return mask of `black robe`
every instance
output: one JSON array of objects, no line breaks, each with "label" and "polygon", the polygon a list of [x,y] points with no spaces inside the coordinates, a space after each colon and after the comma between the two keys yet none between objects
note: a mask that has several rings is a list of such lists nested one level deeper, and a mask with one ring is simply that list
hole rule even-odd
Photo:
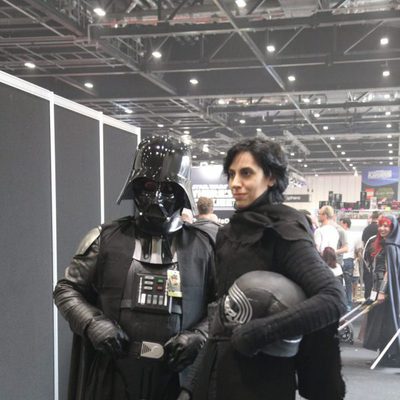
[{"label": "black robe", "polygon": [[243,326],[245,341],[249,348],[256,350],[281,338],[288,338],[304,334],[298,355],[293,358],[278,358],[259,353],[253,357],[247,357],[236,351],[229,340],[223,341],[211,338],[196,363],[197,374],[192,383],[193,400],[263,400],[268,399],[293,400],[295,396],[297,373],[299,393],[306,398],[316,400],[338,400],[344,398],[344,384],[341,374],[339,346],[337,335],[337,321],[345,310],[345,302],[343,289],[316,251],[308,222],[302,214],[287,206],[265,204],[262,196],[248,208],[236,212],[228,225],[221,229],[217,237],[216,252],[217,289],[219,299],[226,294],[235,279],[247,272],[255,270],[270,270],[284,275],[301,286],[309,299],[292,309],[261,319],[251,321]]}]

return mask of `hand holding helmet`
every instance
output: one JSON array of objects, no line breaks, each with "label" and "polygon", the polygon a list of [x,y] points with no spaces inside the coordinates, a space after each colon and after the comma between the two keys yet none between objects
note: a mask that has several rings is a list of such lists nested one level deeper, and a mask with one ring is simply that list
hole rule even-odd
[{"label": "hand holding helmet", "polygon": [[232,345],[240,353],[247,356],[253,356],[259,352],[280,357],[291,357],[297,353],[301,337],[280,339],[272,343],[268,343],[264,337],[268,329],[268,317],[292,307],[305,300],[306,296],[299,286],[282,275],[268,271],[253,271],[243,275],[236,280],[220,303],[221,309],[219,314],[226,327],[230,327],[233,331],[231,338]]}]

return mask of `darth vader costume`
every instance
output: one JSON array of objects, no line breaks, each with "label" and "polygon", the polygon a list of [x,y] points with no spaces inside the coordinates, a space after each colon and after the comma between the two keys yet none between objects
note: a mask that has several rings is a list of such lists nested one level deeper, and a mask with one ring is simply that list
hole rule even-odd
[{"label": "darth vader costume", "polygon": [[[256,400],[267,399],[294,400],[297,389],[304,398],[314,400],[340,400],[344,398],[345,389],[342,377],[337,327],[338,318],[345,311],[344,292],[315,249],[310,226],[302,214],[291,208],[281,204],[269,204],[268,193],[264,193],[251,205],[236,211],[229,224],[221,228],[217,236],[216,253],[218,302],[211,308],[210,333],[209,340],[196,361],[197,374],[186,389],[194,400]],[[261,278],[248,286],[252,287],[273,287],[275,300],[268,306],[270,313],[256,315],[236,327],[221,321],[233,312],[226,312],[227,296],[236,295],[232,290],[240,279],[253,271],[266,271],[286,278],[301,288],[305,295],[283,307],[274,305],[282,294],[280,304],[290,297],[293,290],[279,283],[270,285]],[[240,314],[236,304],[232,315]]]},{"label": "darth vader costume", "polygon": [[135,214],[94,229],[85,236],[65,273],[65,277],[58,282],[54,292],[55,303],[75,334],[72,354],[69,393],[69,400],[171,400],[176,398],[194,360],[207,338],[206,306],[214,297],[213,237],[208,232],[182,222],[180,215],[182,208],[194,208],[190,178],[190,152],[186,146],[171,138],[153,137],[140,142],[133,166],[118,201],[134,198]]}]

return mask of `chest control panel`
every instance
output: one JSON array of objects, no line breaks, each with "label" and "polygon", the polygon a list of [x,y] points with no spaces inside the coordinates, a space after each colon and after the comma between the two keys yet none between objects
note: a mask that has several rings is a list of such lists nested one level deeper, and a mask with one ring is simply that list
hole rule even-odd
[{"label": "chest control panel", "polygon": [[159,313],[171,313],[172,298],[167,295],[167,276],[139,273],[135,273],[134,280],[134,286],[135,290],[133,291],[135,298],[133,299],[134,305],[133,309],[144,310]]}]

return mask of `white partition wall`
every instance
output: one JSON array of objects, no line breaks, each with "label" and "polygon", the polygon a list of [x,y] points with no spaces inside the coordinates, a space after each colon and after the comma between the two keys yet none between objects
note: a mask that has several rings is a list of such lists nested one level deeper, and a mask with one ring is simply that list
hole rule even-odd
[{"label": "white partition wall", "polygon": [[52,292],[55,283],[62,275],[82,236],[95,225],[132,213],[131,201],[117,206],[115,201],[130,170],[135,150],[140,139],[140,130],[73,102],[62,98],[48,91],[0,71],[0,140],[1,225],[0,248],[1,256],[0,310],[2,317],[2,328],[0,332],[0,397],[9,400],[62,400],[66,399],[71,334],[68,326],[58,315],[53,305]]}]

